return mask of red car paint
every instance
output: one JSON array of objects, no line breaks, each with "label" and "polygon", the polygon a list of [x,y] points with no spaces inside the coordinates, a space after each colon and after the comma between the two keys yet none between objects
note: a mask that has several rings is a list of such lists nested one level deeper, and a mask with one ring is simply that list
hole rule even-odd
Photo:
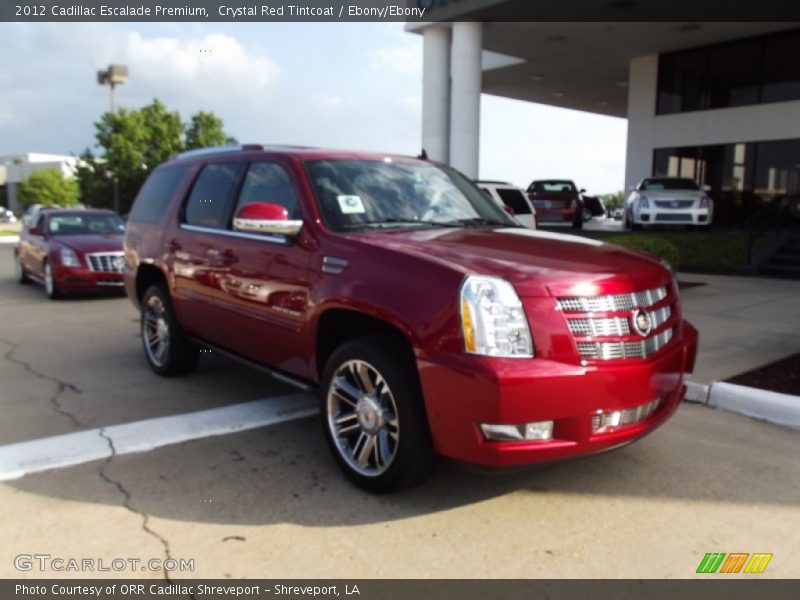
[{"label": "red car paint", "polygon": [[[47,209],[40,212],[36,222],[22,230],[16,252],[16,257],[26,277],[41,283],[45,281],[45,267],[48,263],[52,270],[56,293],[65,292],[92,292],[121,290],[123,284],[122,267],[123,245],[123,229],[105,233],[61,233],[51,230],[51,222],[60,217],[111,219],[123,223],[113,211],[93,209],[70,210],[66,209]],[[79,265],[70,267],[62,262],[61,249],[69,249],[76,255]],[[90,259],[90,255],[102,259]]]},{"label": "red car paint", "polygon": [[[323,361],[319,355],[327,340],[318,337],[318,327],[330,310],[363,314],[401,333],[414,354],[435,450],[442,455],[487,466],[500,467],[554,460],[601,451],[634,441],[658,426],[672,414],[685,395],[684,374],[693,370],[698,332],[682,318],[677,287],[669,271],[654,258],[607,244],[552,233],[493,228],[388,230],[337,234],[323,223],[305,163],[314,159],[415,160],[403,157],[291,148],[246,149],[241,151],[185,158],[159,168],[183,165],[185,175],[157,222],[145,223],[130,219],[126,235],[126,291],[135,304],[154,275],[165,281],[180,324],[190,335],[314,386],[319,383]],[[182,206],[200,169],[207,164],[233,161],[272,161],[287,169],[300,203],[303,228],[293,243],[268,243],[254,238],[182,228]],[[652,306],[672,308],[670,316],[658,329],[672,331],[671,340],[648,357],[605,360],[581,358],[577,344],[582,338],[571,333],[557,299],[568,296],[592,297],[656,289],[666,289],[667,297]],[[495,275],[511,282],[522,301],[532,335],[536,358],[495,358],[464,353],[458,302],[460,285],[469,274]],[[545,442],[489,442],[482,435],[478,423],[517,423],[554,419],[553,440]],[[592,419],[597,413],[639,406],[657,399],[659,407],[644,420],[609,433],[593,434]],[[324,257],[337,257],[345,266],[334,275],[323,268]],[[615,315],[629,320],[629,310]]]},{"label": "red car paint", "polygon": [[[532,182],[527,189],[528,196],[536,210],[537,220],[544,224],[551,223],[567,223],[576,226],[582,222],[583,203],[581,193],[572,181],[565,180],[541,180]],[[550,186],[554,189],[546,189]]]}]

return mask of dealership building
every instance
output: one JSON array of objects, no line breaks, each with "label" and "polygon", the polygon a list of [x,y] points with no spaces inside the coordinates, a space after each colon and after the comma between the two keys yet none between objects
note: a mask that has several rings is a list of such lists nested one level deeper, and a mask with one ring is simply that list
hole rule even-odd
[{"label": "dealership building", "polygon": [[[407,25],[409,31],[423,36],[423,88],[422,145],[431,158],[446,161],[471,176],[478,177],[481,93],[628,119],[628,130],[625,180],[619,183],[627,189],[649,175],[685,176],[712,187],[716,206],[715,222],[739,224],[765,200],[800,189],[800,23],[774,22],[501,22],[516,0],[419,0],[431,22]],[[532,132],[516,131],[536,144],[547,144]]]}]

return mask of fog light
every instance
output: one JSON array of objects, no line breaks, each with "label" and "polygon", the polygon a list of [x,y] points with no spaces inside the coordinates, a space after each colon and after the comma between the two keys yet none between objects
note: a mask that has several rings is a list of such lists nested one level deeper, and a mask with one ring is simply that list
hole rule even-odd
[{"label": "fog light", "polygon": [[484,423],[480,424],[481,429],[487,440],[500,441],[546,441],[552,439],[553,421],[543,421],[518,424],[488,424]]},{"label": "fog light", "polygon": [[592,419],[592,426],[593,434],[599,434],[611,432],[626,426],[634,425],[648,418],[656,409],[659,403],[659,399],[655,399],[648,403],[624,410],[613,411],[595,414]]}]

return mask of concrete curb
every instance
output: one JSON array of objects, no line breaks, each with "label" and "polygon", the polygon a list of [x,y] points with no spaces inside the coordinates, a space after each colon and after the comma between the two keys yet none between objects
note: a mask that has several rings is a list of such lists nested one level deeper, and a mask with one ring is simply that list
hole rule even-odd
[{"label": "concrete curb", "polygon": [[733,412],[793,429],[800,430],[800,397],[787,394],[777,393],[761,389],[721,382],[715,382],[708,386],[690,381],[686,381],[687,388],[686,401],[704,404],[711,407]]},{"label": "concrete curb", "polygon": [[16,244],[19,240],[19,236],[0,236],[0,244]]}]

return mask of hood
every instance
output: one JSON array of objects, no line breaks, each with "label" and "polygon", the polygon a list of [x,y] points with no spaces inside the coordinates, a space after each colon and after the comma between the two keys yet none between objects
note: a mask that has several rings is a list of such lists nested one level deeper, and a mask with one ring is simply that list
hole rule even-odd
[{"label": "hood", "polygon": [[637,192],[640,196],[644,196],[656,200],[683,200],[698,200],[707,195],[705,191],[699,190],[643,190]]},{"label": "hood", "polygon": [[513,284],[520,296],[570,295],[576,285],[596,285],[598,294],[646,289],[670,283],[671,275],[657,259],[613,245],[582,237],[518,228],[502,229],[439,229],[385,232],[372,232],[358,235],[358,240],[371,246],[409,255],[448,266],[465,274],[480,274],[502,277]]},{"label": "hood", "polygon": [[53,236],[53,239],[62,245],[68,247],[77,252],[83,253],[106,252],[123,252],[123,234],[108,234],[106,235],[73,235]]}]

